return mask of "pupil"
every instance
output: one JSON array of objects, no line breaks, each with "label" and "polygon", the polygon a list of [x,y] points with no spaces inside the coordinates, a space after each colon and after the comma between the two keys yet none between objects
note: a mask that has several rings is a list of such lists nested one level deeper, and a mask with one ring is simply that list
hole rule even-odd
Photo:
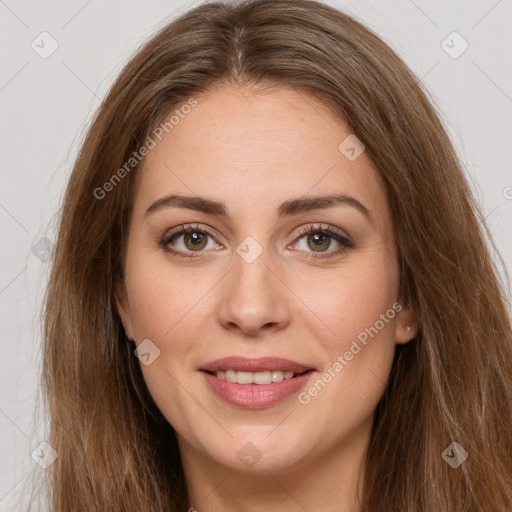
[{"label": "pupil", "polygon": [[193,233],[191,234],[192,242],[193,243],[195,244],[200,242],[201,235],[200,235],[197,233]]},{"label": "pupil", "polygon": [[[327,239],[327,235],[317,234],[315,234],[309,237],[309,238],[313,240],[313,242],[316,247],[317,248],[321,248],[322,244],[324,244],[325,246],[325,240]],[[327,248],[328,246],[330,244],[327,244],[327,247],[324,248]]]},{"label": "pupil", "polygon": [[191,243],[193,250],[201,249],[203,248],[205,244],[205,240],[203,235],[197,232],[192,232],[194,233],[190,233],[185,236],[185,243],[187,244]]}]

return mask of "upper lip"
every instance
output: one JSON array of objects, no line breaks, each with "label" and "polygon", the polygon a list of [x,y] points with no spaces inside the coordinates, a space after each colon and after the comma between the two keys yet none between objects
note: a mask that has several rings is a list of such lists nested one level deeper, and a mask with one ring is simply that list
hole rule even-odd
[{"label": "upper lip", "polygon": [[276,370],[279,371],[291,371],[297,374],[313,369],[311,366],[305,365],[291,360],[278,357],[270,357],[250,358],[239,356],[228,357],[217,359],[201,366],[200,370],[213,372],[231,370],[239,371],[256,372]]}]

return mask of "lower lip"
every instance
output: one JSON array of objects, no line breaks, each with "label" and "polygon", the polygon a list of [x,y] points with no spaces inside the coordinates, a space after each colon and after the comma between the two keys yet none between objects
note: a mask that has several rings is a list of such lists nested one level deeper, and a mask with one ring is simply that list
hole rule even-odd
[{"label": "lower lip", "polygon": [[305,373],[291,379],[285,379],[282,381],[266,385],[230,383],[202,370],[202,372],[206,380],[215,394],[230,404],[240,407],[249,408],[262,408],[271,406],[285,399],[299,390],[311,376],[314,371],[310,370]]}]

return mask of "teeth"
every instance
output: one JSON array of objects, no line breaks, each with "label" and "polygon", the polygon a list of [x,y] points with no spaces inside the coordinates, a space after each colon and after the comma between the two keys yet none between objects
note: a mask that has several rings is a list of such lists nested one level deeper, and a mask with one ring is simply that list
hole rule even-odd
[{"label": "teeth", "polygon": [[272,383],[279,382],[285,379],[290,379],[294,377],[294,372],[290,371],[276,371],[278,370],[271,371],[251,372],[229,370],[225,371],[220,371],[216,372],[216,376],[220,379],[225,380],[230,383],[249,384],[267,385]]},{"label": "teeth", "polygon": [[253,383],[253,374],[249,372],[245,372],[239,371],[241,372],[236,372],[236,382],[240,384],[249,384]]},{"label": "teeth", "polygon": [[279,382],[283,380],[284,379],[284,375],[282,371],[272,371],[271,374],[271,378],[272,382]]},{"label": "teeth", "polygon": [[236,383],[237,381],[237,371],[227,370],[225,374],[225,377],[226,381],[233,383]]}]

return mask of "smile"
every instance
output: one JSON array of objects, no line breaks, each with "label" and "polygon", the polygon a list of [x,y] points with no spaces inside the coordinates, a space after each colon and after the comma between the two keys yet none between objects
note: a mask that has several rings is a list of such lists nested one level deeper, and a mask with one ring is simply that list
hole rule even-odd
[{"label": "smile", "polygon": [[251,372],[231,370],[224,371],[220,370],[212,374],[218,378],[227,382],[247,385],[248,384],[267,385],[273,383],[280,382],[286,379],[292,379],[297,375],[291,371],[285,371],[285,372],[277,370],[256,372]]},{"label": "smile", "polygon": [[228,403],[239,407],[255,409],[269,407],[287,398],[300,390],[315,371],[315,369],[288,359],[269,357],[254,359],[239,357],[230,357],[217,360],[202,366],[200,370],[214,395]]}]

